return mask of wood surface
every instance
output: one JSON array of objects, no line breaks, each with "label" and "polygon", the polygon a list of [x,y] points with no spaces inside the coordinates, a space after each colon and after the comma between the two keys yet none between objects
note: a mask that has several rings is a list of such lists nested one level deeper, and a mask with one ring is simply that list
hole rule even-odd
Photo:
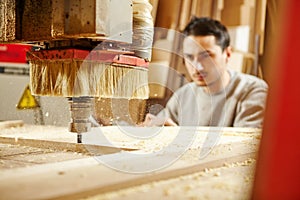
[{"label": "wood surface", "polygon": [[[1,199],[77,199],[106,192],[110,192],[156,181],[160,181],[205,170],[211,168],[222,167],[238,161],[244,161],[250,158],[255,158],[259,140],[254,129],[243,129],[247,132],[242,132],[242,128],[235,132],[232,128],[231,131],[223,134],[221,138],[221,144],[214,148],[208,156],[203,159],[199,159],[199,154],[202,149],[200,144],[191,145],[190,147],[179,160],[159,170],[155,170],[150,173],[143,173],[135,174],[126,172],[129,166],[135,166],[141,169],[148,167],[149,163],[139,162],[133,158],[123,157],[124,151],[112,154],[103,155],[99,161],[93,157],[55,163],[40,164],[25,168],[18,168],[0,171],[0,185]],[[147,154],[151,150],[150,146],[157,145],[150,138],[150,142],[145,141],[135,147],[140,147],[139,152]],[[104,133],[114,135],[109,139],[120,139],[121,135],[116,134],[117,127],[103,127]],[[115,170],[107,166],[102,159],[113,163],[118,162],[124,163],[120,169]],[[200,138],[205,137],[210,128],[201,127],[197,134]],[[169,128],[168,128],[164,131],[169,132],[163,140],[169,140],[173,137],[167,137],[177,132]],[[130,140],[123,137],[121,139],[125,145],[128,144],[128,147],[132,147]],[[235,138],[240,138],[233,143],[231,139],[227,140],[226,138]],[[168,153],[163,156],[174,156]],[[213,132],[220,129],[212,128]],[[11,134],[9,138],[14,138]],[[195,142],[201,141],[196,139]],[[179,150],[175,148],[174,151]]]},{"label": "wood surface", "polygon": [[12,0],[1,0],[0,5],[0,41],[6,42],[12,40],[14,40],[16,37],[16,14],[14,11],[16,8],[16,2]]},{"label": "wood surface", "polygon": [[[146,183],[172,178],[183,175],[198,172],[206,168],[221,167],[226,163],[241,161],[243,161],[254,156],[251,152],[246,154],[232,155],[222,155],[216,158],[209,158],[192,164],[188,161],[179,160],[171,166],[161,171],[149,174],[134,174],[119,172],[98,163],[94,158],[90,158],[43,165],[35,166],[27,169],[23,168],[9,172],[1,173],[0,183],[1,199],[17,199],[21,198],[26,199],[40,199],[44,198],[49,199],[74,199],[84,197],[88,195],[94,195],[105,192],[113,191]],[[18,189],[22,187],[22,191]]]},{"label": "wood surface", "polygon": [[4,121],[0,122],[0,130],[3,129],[17,127],[23,126],[24,124],[25,123],[21,120],[13,120],[9,121]]},{"label": "wood surface", "polygon": [[108,192],[97,195],[91,195],[83,200],[113,200],[136,199],[150,200],[154,199],[175,200],[189,199],[200,200],[206,199],[207,200],[211,200],[246,199],[250,199],[251,195],[253,181],[256,162],[254,160],[250,159],[245,161],[235,163],[231,165],[218,168],[208,168],[198,172],[165,180],[152,182],[128,188],[116,191]]}]

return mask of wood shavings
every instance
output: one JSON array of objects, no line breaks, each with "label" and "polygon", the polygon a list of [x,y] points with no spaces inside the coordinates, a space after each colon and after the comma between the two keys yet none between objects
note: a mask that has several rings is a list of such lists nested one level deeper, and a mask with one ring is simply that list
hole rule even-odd
[{"label": "wood shavings", "polygon": [[81,175],[80,173],[80,178],[86,178],[88,176],[84,173],[82,173]]},{"label": "wood shavings", "polygon": [[216,172],[215,171],[214,176],[218,177],[222,174],[220,172]]},{"label": "wood shavings", "polygon": [[170,196],[171,192],[170,193],[170,189],[166,188],[168,189],[164,189],[163,194],[165,196]]},{"label": "wood shavings", "polygon": [[[145,197],[145,200],[148,195],[152,199],[160,199],[165,197],[167,199],[184,199],[188,198],[193,199],[221,199],[227,194],[236,193],[233,199],[242,199],[240,195],[242,194],[246,196],[247,191],[248,191],[253,180],[251,174],[251,169],[255,164],[255,159],[246,159],[245,161],[237,163],[224,163],[224,166],[219,168],[207,168],[195,173],[188,175],[166,180],[153,182],[117,191],[105,193],[95,197],[94,199],[119,199],[123,198],[132,199],[142,199],[140,197]],[[171,143],[176,137],[178,129],[165,129],[163,133],[151,138],[145,140],[133,138],[124,134],[116,127],[103,127],[103,135],[113,142],[113,144],[121,145],[125,147],[137,147],[142,148],[143,152],[150,152],[162,149]],[[224,144],[214,147],[212,152],[208,158],[219,158],[224,152],[229,153],[236,152],[236,146],[230,144],[240,142],[240,146],[246,149],[257,147],[257,144],[252,144],[252,137],[226,136],[221,136],[221,140],[226,142]],[[204,140],[207,134],[198,133],[196,135],[191,146],[187,148],[187,150],[180,160],[191,164],[199,162],[199,154],[202,150],[201,145],[196,143]],[[56,162],[66,154],[71,157],[81,157],[83,154],[71,152],[66,147],[65,152],[59,152],[62,154],[49,154],[47,158],[52,157]],[[182,144],[174,144],[174,148],[181,148]],[[84,174],[78,174],[81,178],[86,178]],[[58,134],[54,133],[51,137],[56,138]],[[124,164],[123,168],[129,168]],[[44,158],[39,160],[47,161]],[[230,142],[233,137],[234,142]],[[162,151],[163,155],[167,151]],[[214,194],[209,193],[210,190]],[[248,143],[250,145],[243,145]]]},{"label": "wood shavings", "polygon": [[184,192],[188,192],[188,191],[192,190],[193,187],[191,185],[187,185],[183,187]]},{"label": "wood shavings", "polygon": [[246,182],[250,182],[251,178],[247,176],[245,177],[244,178],[245,183]]},{"label": "wood shavings", "polygon": [[0,171],[3,170],[11,168],[17,168],[30,166],[39,164],[55,162],[66,160],[82,158],[86,156],[83,155],[77,154],[74,154],[70,152],[63,152],[55,151],[51,149],[45,149],[27,146],[22,146],[19,144],[15,145],[11,144],[1,144],[0,142]]},{"label": "wood shavings", "polygon": [[211,169],[205,168],[204,171],[206,173],[208,173],[210,170]]},{"label": "wood shavings", "polygon": [[253,172],[252,170],[255,166],[253,161],[249,166],[236,165],[229,168],[228,167],[212,168],[207,168],[206,172],[202,171],[188,175],[161,181],[151,182],[151,183],[125,189],[118,191],[110,192],[85,199],[89,200],[99,200],[104,199],[117,200],[126,198],[127,199],[167,199],[206,199],[211,200],[218,199],[222,200],[229,199],[249,199],[251,192],[253,177]]},{"label": "wood shavings", "polygon": [[212,187],[215,189],[225,190],[229,190],[230,188],[230,186],[226,184],[222,183],[215,183]]},{"label": "wood shavings", "polygon": [[66,173],[64,171],[60,171],[59,170],[58,175],[64,175]]}]

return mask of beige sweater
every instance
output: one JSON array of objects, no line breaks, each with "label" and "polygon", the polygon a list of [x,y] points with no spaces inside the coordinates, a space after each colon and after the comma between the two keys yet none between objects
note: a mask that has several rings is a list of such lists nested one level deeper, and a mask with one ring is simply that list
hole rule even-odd
[{"label": "beige sweater", "polygon": [[197,86],[195,83],[188,83],[175,92],[168,102],[165,109],[157,115],[161,117],[169,117],[180,126],[204,126],[239,127],[254,127],[261,128],[262,126],[268,87],[264,81],[256,77],[249,75],[240,73],[233,71],[229,71],[231,76],[230,82],[224,90],[216,94],[212,95],[205,93],[202,87]]}]

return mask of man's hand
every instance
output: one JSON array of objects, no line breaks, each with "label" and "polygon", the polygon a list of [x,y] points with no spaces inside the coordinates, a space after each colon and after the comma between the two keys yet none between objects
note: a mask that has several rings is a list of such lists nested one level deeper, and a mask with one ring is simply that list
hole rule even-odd
[{"label": "man's hand", "polygon": [[149,113],[147,113],[144,122],[141,123],[140,126],[164,126],[162,125],[169,126],[177,126],[177,125],[172,119],[168,118],[166,118],[158,117]]}]

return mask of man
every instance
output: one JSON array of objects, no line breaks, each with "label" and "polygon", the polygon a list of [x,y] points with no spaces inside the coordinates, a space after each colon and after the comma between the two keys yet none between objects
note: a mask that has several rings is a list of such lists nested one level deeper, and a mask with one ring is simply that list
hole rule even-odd
[{"label": "man", "polygon": [[264,81],[256,77],[232,71],[227,68],[228,62],[231,55],[230,39],[226,27],[216,20],[209,18],[200,18],[194,17],[189,23],[184,30],[183,51],[184,59],[187,70],[193,82],[186,84],[174,93],[163,110],[156,116],[147,114],[143,125],[148,126],[154,125],[207,126],[242,127],[262,127],[264,111],[268,87]]}]

